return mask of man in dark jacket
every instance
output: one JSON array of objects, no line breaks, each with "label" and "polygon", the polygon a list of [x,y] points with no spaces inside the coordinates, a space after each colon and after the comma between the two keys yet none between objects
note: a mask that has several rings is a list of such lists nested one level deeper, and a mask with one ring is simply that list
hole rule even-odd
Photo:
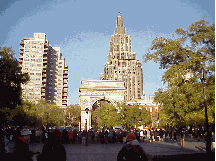
[{"label": "man in dark jacket", "polygon": [[21,135],[22,136],[19,136],[16,142],[14,149],[14,154],[16,158],[16,160],[28,161],[32,161],[32,156],[39,151],[36,150],[35,152],[29,151],[29,147],[28,142],[30,136],[28,136],[32,133],[27,129],[23,129],[20,131]]},{"label": "man in dark jacket", "polygon": [[137,142],[135,134],[131,133],[129,133],[126,138],[126,142],[127,142],[119,152],[117,157],[117,161],[148,161],[148,158],[145,152],[141,146],[140,147],[138,140]]},{"label": "man in dark jacket", "polygon": [[64,147],[60,142],[60,137],[59,137],[61,133],[61,131],[57,129],[55,129],[52,134],[51,137],[51,138],[43,147],[42,154],[37,157],[37,161],[49,161],[47,160],[54,161],[66,161],[66,152]]}]

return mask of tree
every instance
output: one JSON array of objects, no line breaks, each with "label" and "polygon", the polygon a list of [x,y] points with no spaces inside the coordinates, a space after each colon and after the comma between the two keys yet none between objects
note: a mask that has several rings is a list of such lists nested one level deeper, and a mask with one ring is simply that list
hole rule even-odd
[{"label": "tree", "polygon": [[13,56],[15,56],[15,52],[12,49],[12,47],[3,47],[3,49],[0,45],[0,88],[1,86],[0,95],[0,109],[5,108],[13,109],[15,108],[17,104],[21,105],[21,85],[22,83],[26,83],[29,79],[28,75],[27,73],[23,74],[21,72],[21,68],[19,68],[19,64],[18,60]]},{"label": "tree", "polygon": [[106,104],[102,106],[103,107],[98,108],[95,110],[98,116],[97,115],[98,126],[100,127],[104,127],[111,128],[118,125],[117,118],[117,111],[116,107],[112,104]]},{"label": "tree", "polygon": [[80,106],[76,104],[77,105],[70,105],[67,107],[66,118],[67,125],[74,126],[78,126],[81,118],[81,108]]},{"label": "tree", "polygon": [[36,104],[33,105],[29,111],[26,111],[29,115],[34,116],[37,118],[38,121],[39,119],[44,127],[51,126],[49,127],[58,126],[62,126],[65,120],[65,115],[63,113],[63,109],[59,107],[54,104],[48,103],[44,100],[40,100],[40,102]]},{"label": "tree", "polygon": [[15,123],[16,125],[25,126],[41,126],[46,127],[51,126],[49,127],[58,126],[62,126],[65,119],[65,117],[63,114],[63,109],[59,107],[54,104],[47,103],[45,100],[40,100],[39,103],[35,104],[31,103],[27,101],[23,101],[21,105],[19,105],[14,109],[10,111],[10,115],[12,119]]},{"label": "tree", "polygon": [[132,105],[126,105],[126,103],[119,104],[118,102],[119,115],[118,119],[119,124],[124,125],[127,127],[133,126],[135,125],[139,126],[150,123],[151,118],[150,113],[145,110],[147,109],[143,107],[139,107],[139,105],[137,104],[130,106]]},{"label": "tree", "polygon": [[136,125],[139,126],[150,123],[151,118],[150,113],[146,111],[146,109],[142,107],[138,107],[140,106],[137,104],[132,106],[128,105],[127,106],[125,102],[123,103],[119,103],[117,102],[115,107],[113,104],[106,104],[101,107],[97,109],[93,112],[93,117],[97,119],[98,126],[101,127],[106,127],[111,128],[118,125],[126,126],[126,128],[132,126]]},{"label": "tree", "polygon": [[200,81],[199,70],[203,67],[208,71],[206,85],[206,94],[208,109],[209,122],[214,124],[215,108],[215,71],[215,24],[210,24],[205,20],[201,20],[190,25],[186,31],[179,27],[173,34],[173,38],[162,38],[162,37],[154,39],[148,53],[144,57],[144,61],[147,62],[153,60],[160,63],[160,67],[167,70],[162,77],[162,81],[168,84],[168,88],[166,91],[159,89],[155,94],[156,96],[154,101],[161,105],[160,118],[164,124],[164,125],[168,123],[174,125],[201,125],[205,122],[202,85]]}]

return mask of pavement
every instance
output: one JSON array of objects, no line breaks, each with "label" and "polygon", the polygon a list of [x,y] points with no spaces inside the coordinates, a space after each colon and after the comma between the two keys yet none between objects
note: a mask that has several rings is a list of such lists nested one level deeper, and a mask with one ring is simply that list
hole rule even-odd
[{"label": "pavement", "polygon": [[[85,146],[81,144],[64,144],[67,155],[67,160],[70,161],[99,161],[97,160],[104,161],[116,161],[118,153],[123,146],[125,144],[121,143],[110,143],[108,144],[90,144],[87,146]],[[149,160],[156,160],[153,158],[158,158],[161,156],[168,156],[175,155],[182,156],[190,154],[195,154],[198,156],[197,152],[198,153],[202,154],[206,154],[205,147],[206,146],[204,141],[202,140],[198,141],[193,139],[186,139],[185,142],[185,147],[181,147],[180,141],[176,141],[170,140],[166,141],[146,142],[139,143],[143,148],[147,154],[149,158]],[[29,145],[31,151],[38,150],[41,152],[43,147],[44,143],[35,143]],[[11,153],[15,144],[14,142],[10,142],[9,145],[9,149]],[[36,156],[38,155],[34,155],[33,160],[36,161]]]}]

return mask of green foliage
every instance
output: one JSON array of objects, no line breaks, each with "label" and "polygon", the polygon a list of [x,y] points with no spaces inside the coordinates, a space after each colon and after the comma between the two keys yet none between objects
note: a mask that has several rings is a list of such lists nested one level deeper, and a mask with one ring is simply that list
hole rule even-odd
[{"label": "green foliage", "polygon": [[67,107],[66,118],[67,118],[66,121],[67,126],[78,126],[81,118],[81,107],[78,105],[70,105]]},{"label": "green foliage", "polygon": [[63,114],[63,109],[62,109],[57,106],[53,104],[47,103],[43,100],[40,101],[40,102],[36,104],[32,104],[32,103],[26,101],[22,102],[22,104],[17,106],[16,108],[11,110],[10,113],[10,118],[15,121],[15,125],[26,126],[45,126],[43,127],[49,126],[53,127],[54,126],[62,126],[65,119],[64,115]]},{"label": "green foliage", "polygon": [[134,126],[135,125],[139,126],[150,123],[151,118],[150,113],[145,110],[147,109],[143,107],[139,107],[138,103],[132,106],[131,105],[127,105],[124,103],[122,104],[118,104],[119,114],[119,123],[122,125],[126,125],[126,127]]},{"label": "green foliage", "polygon": [[29,79],[28,74],[22,74],[20,69],[19,66],[18,60],[14,57],[15,55],[14,50],[13,52],[12,47],[3,47],[3,49],[0,45],[0,88],[1,86],[0,95],[0,109],[5,108],[13,109],[15,108],[17,104],[21,104],[21,83],[26,83]]},{"label": "green foliage", "polygon": [[101,126],[104,127],[109,127],[107,128],[113,127],[118,125],[117,118],[117,110],[115,106],[111,104],[106,104],[100,108],[96,109],[98,115],[97,116],[98,122],[98,126],[101,127]]},{"label": "green foliage", "polygon": [[110,128],[118,125],[122,125],[128,127],[136,125],[139,126],[150,123],[151,118],[150,113],[145,110],[147,109],[143,108],[139,108],[139,105],[129,106],[131,105],[126,105],[126,103],[117,103],[116,102],[117,106],[115,106],[112,104],[106,104],[100,108],[97,109],[92,113],[93,117],[97,119],[98,125],[100,127],[105,127],[103,126]]},{"label": "green foliage", "polygon": [[190,25],[186,31],[180,28],[177,29],[173,35],[173,39],[164,38],[160,37],[153,40],[150,50],[144,57],[144,61],[147,62],[153,60],[160,63],[161,68],[166,69],[166,71],[162,78],[163,82],[168,83],[168,88],[165,92],[160,89],[155,93],[156,96],[154,101],[161,105],[160,116],[160,120],[162,120],[163,124],[182,125],[203,125],[205,120],[204,112],[203,91],[202,83],[200,81],[199,71],[203,66],[208,71],[207,75],[207,79],[205,84],[206,88],[206,95],[208,111],[209,122],[214,124],[215,108],[214,110],[215,102],[215,32],[215,24],[210,24],[205,20],[201,20]]}]

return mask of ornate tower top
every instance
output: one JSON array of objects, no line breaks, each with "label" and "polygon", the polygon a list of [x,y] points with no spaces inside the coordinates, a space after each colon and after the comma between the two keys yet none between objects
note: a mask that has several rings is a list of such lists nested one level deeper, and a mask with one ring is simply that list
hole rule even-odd
[{"label": "ornate tower top", "polygon": [[125,34],[125,27],[123,25],[123,18],[121,12],[119,12],[119,14],[117,18],[117,22],[116,27],[115,34]]}]

